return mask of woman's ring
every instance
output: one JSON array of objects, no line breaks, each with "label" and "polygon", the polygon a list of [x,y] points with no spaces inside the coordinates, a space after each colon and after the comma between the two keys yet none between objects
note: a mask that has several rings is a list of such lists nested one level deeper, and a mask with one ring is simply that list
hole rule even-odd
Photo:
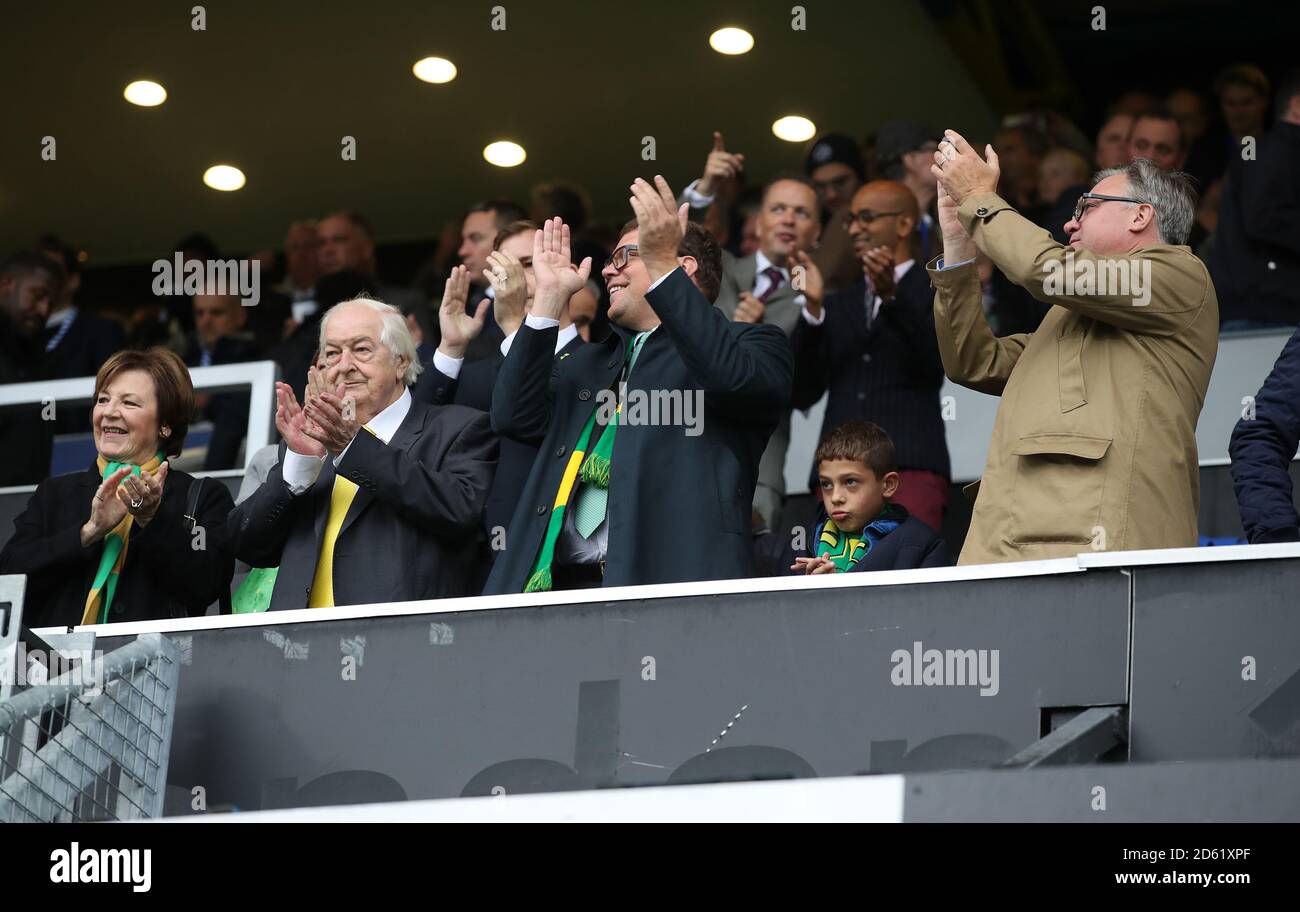
[{"label": "woman's ring", "polygon": [[143,498],[139,499],[133,499],[130,503],[131,509],[139,509],[143,503]]}]

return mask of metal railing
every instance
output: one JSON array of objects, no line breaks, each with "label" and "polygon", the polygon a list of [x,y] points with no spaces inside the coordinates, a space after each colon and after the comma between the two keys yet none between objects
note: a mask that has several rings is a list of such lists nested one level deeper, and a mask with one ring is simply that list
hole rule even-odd
[{"label": "metal railing", "polygon": [[[245,468],[255,453],[274,439],[272,432],[275,400],[274,387],[278,372],[275,361],[263,361],[205,367],[194,367],[189,370],[195,392],[210,393],[251,390],[245,452]],[[0,385],[0,408],[24,405],[40,405],[51,402],[63,405],[89,404],[94,395],[94,376],[65,379]]]},{"label": "metal railing", "polygon": [[105,656],[98,656],[48,683],[36,684],[0,703],[0,822],[55,822],[146,819],[162,815],[180,664],[178,651],[169,639],[159,634],[147,634]]}]

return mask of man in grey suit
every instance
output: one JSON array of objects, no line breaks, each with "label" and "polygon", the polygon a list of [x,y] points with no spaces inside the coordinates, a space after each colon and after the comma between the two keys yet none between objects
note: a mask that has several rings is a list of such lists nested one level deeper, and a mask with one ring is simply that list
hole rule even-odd
[{"label": "man in grey suit", "polygon": [[[810,297],[820,304],[823,291],[821,275],[807,254],[818,241],[821,231],[819,198],[815,184],[802,174],[787,174],[776,177],[764,187],[758,222],[759,249],[753,254],[737,259],[724,252],[722,283],[715,305],[733,321],[777,325],[789,337]],[[754,505],[769,527],[775,529],[785,497],[784,467],[790,434],[790,417],[787,411],[773,434],[761,460]],[[712,201],[703,191],[712,191],[711,172],[706,165],[705,177],[690,186],[684,195],[694,208]]]},{"label": "man in grey suit", "polygon": [[460,405],[431,406],[414,401],[408,389],[420,371],[411,334],[401,313],[389,304],[365,298],[339,303],[321,319],[319,366],[309,370],[304,407],[285,383],[277,384],[276,426],[284,439],[278,461],[261,487],[230,514],[228,527],[237,557],[255,567],[279,567],[270,605],[271,611],[472,595],[474,541],[496,465],[499,445],[486,414]]}]

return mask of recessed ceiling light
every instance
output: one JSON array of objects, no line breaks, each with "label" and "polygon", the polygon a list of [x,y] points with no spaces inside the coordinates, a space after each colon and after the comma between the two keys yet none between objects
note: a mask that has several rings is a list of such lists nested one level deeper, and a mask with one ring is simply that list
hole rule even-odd
[{"label": "recessed ceiling light", "polygon": [[426,57],[416,62],[413,66],[414,75],[421,80],[430,83],[440,84],[452,81],[457,76],[457,69],[451,61],[440,57]]},{"label": "recessed ceiling light", "polygon": [[526,152],[522,146],[511,141],[503,141],[492,142],[484,148],[483,153],[485,160],[494,165],[501,167],[515,167],[526,160]]},{"label": "recessed ceiling light", "polygon": [[816,133],[816,128],[813,122],[804,116],[790,115],[778,119],[772,125],[772,131],[777,138],[790,142],[803,142],[812,138]]},{"label": "recessed ceiling light", "polygon": [[727,55],[738,55],[747,53],[753,48],[754,40],[751,34],[746,30],[735,27],[726,27],[713,32],[709,39],[710,46],[717,52]]},{"label": "recessed ceiling light", "polygon": [[148,107],[157,106],[163,103],[167,97],[166,91],[159,83],[146,80],[132,81],[125,87],[123,94],[126,100],[135,105]]},{"label": "recessed ceiling light", "polygon": [[245,174],[236,167],[222,164],[213,166],[207,169],[203,176],[204,183],[211,188],[222,191],[234,191],[243,187],[246,182]]}]

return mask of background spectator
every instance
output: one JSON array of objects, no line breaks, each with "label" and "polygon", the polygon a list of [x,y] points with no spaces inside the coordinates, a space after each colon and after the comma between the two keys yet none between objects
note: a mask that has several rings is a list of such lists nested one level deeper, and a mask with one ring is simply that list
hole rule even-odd
[{"label": "background spectator", "polygon": [[1295,326],[1300,320],[1300,70],[1293,71],[1280,83],[1276,102],[1276,124],[1259,139],[1254,160],[1236,156],[1231,162],[1224,185],[1216,237],[1210,263],[1219,297],[1224,330]]},{"label": "background spectator", "polygon": [[[64,274],[56,261],[37,251],[20,251],[0,263],[0,383],[20,383],[46,379],[46,364],[41,338],[51,306],[60,298]],[[6,456],[0,460],[0,487],[37,483],[49,475],[54,423],[43,419],[43,404],[0,408],[0,444]]]}]

